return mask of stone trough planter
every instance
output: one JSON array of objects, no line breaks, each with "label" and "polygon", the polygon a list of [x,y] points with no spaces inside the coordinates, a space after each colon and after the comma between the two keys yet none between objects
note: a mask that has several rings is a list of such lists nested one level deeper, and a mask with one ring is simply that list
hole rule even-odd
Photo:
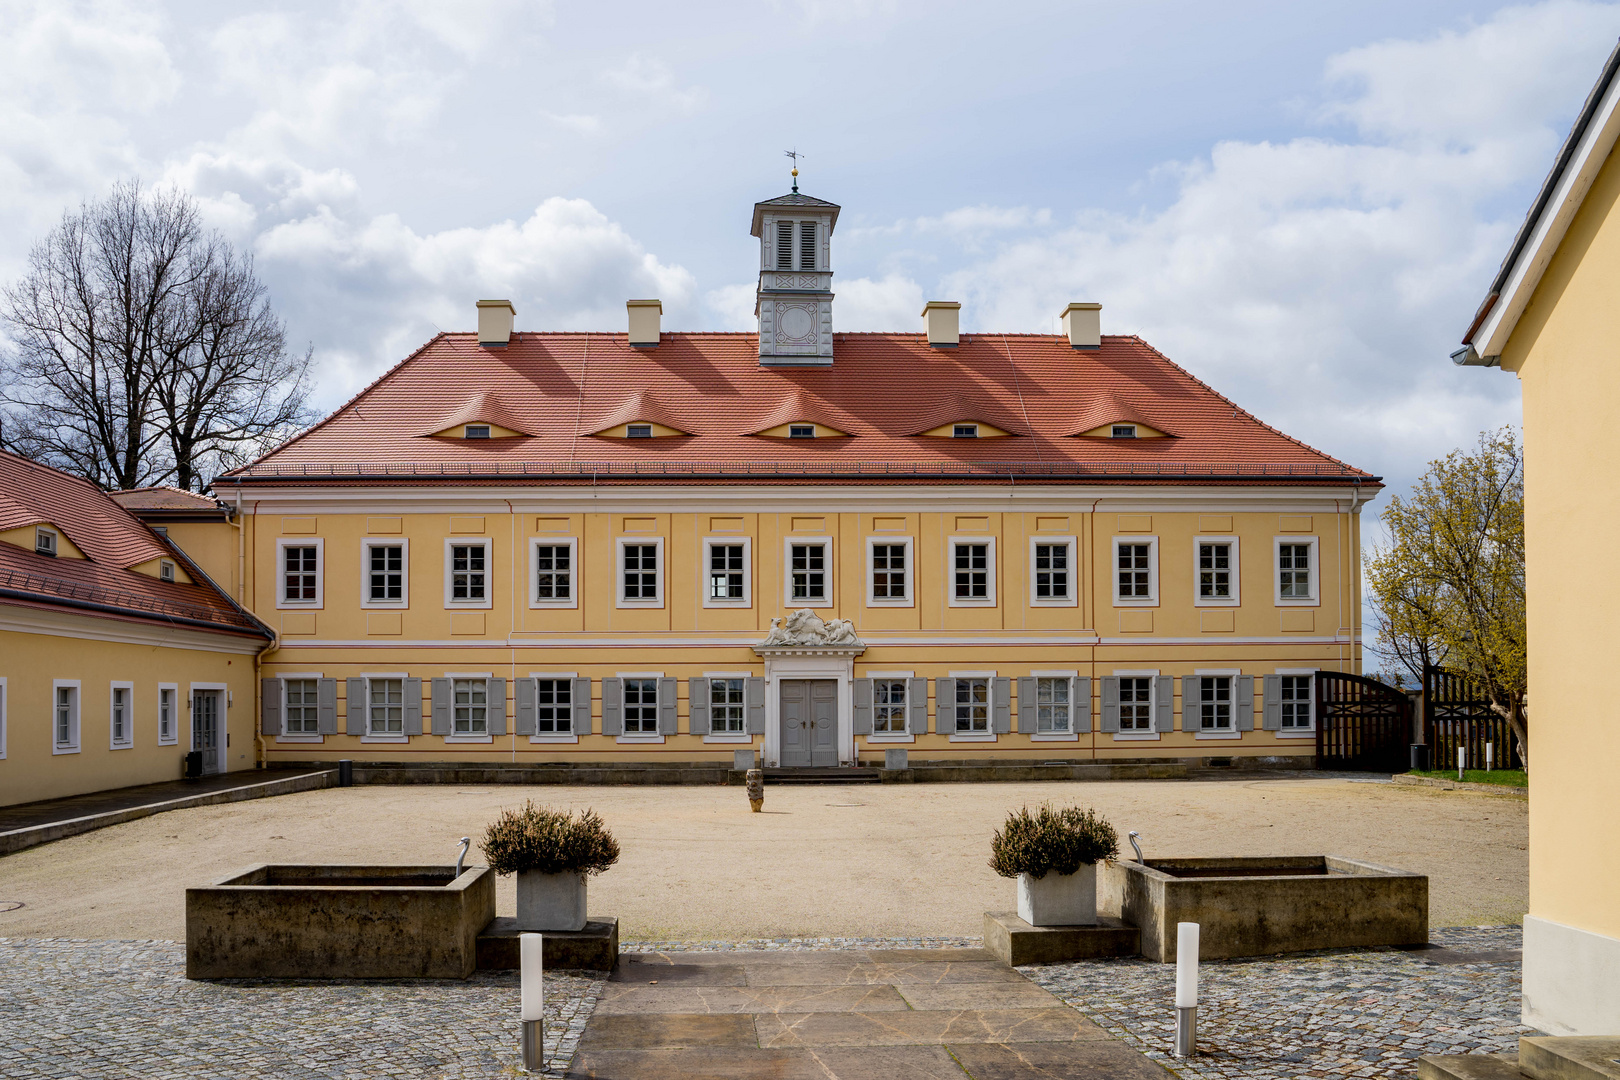
[{"label": "stone trough planter", "polygon": [[516,874],[516,925],[525,932],[577,932],[583,930],[587,922],[587,883],[585,875],[579,872],[547,873],[536,871],[523,871]]},{"label": "stone trough planter", "polygon": [[1428,877],[1332,855],[1286,857],[1169,859],[1104,863],[1098,877],[1098,910],[1141,929],[1140,950],[1148,958],[1164,962],[1176,961],[1177,922],[1200,923],[1200,956],[1205,959],[1272,954],[1340,947],[1425,944],[1428,940]]},{"label": "stone trough planter", "polygon": [[336,979],[359,978],[468,978],[476,967],[478,933],[495,919],[495,875],[483,867],[465,868],[458,878],[452,866],[291,865],[263,864],[229,876],[215,884],[186,890],[187,977],[194,979],[241,978]]}]

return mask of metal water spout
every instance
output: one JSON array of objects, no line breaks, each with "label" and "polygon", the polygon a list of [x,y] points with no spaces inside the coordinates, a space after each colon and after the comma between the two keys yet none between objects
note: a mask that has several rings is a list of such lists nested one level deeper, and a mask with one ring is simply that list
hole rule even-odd
[{"label": "metal water spout", "polygon": [[1135,831],[1128,832],[1128,839],[1135,852],[1138,863],[1145,865],[1145,860],[1143,859],[1142,850],[1138,842],[1140,834]]},{"label": "metal water spout", "polygon": [[462,837],[459,842],[459,849],[455,867],[455,872],[454,879],[458,879],[461,875],[465,857],[470,846],[470,837]]}]

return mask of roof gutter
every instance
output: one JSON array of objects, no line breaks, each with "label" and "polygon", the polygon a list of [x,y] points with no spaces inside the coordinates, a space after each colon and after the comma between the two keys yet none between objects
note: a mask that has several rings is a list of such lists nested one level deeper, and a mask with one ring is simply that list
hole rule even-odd
[{"label": "roof gutter", "polygon": [[[172,624],[220,633],[261,637],[269,633],[273,640],[273,634],[266,630],[249,627],[234,628],[202,620],[170,615],[158,617],[145,613],[95,602],[63,597],[43,597],[38,594],[0,587],[0,600],[10,600],[21,601],[35,607],[68,607],[103,614],[109,614],[140,621]],[[255,623],[262,627],[255,618]]]}]

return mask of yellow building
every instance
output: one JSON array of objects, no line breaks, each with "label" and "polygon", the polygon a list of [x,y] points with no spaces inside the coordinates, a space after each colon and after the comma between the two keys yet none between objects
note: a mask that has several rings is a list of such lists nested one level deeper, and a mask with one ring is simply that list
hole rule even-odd
[{"label": "yellow building", "polygon": [[1098,304],[1070,304],[1059,335],[960,334],[957,304],[930,303],[917,334],[832,334],[831,238],[839,207],[796,193],[754,207],[760,251],[759,333],[662,333],[658,301],[630,301],[628,333],[516,333],[510,303],[480,301],[478,334],[441,334],[311,430],[214,486],[235,517],[231,543],[214,543],[211,573],[278,633],[261,666],[260,717],[266,762],[730,762],[741,749],[783,768],[871,762],[904,748],[912,761],[1196,761],[1252,765],[1309,762],[1315,750],[1310,673],[1360,670],[1359,513],[1380,488],[1376,479],[1270,429],[1135,337],[1101,335]]},{"label": "yellow building", "polygon": [[1534,781],[1530,802],[1530,910],[1524,921],[1524,1022],[1556,1035],[1620,1035],[1620,804],[1606,771],[1620,761],[1620,723],[1615,708],[1589,692],[1593,671],[1605,670],[1620,637],[1620,577],[1609,563],[1620,518],[1620,492],[1611,465],[1620,452],[1620,374],[1612,355],[1620,321],[1620,164],[1612,153],[1620,126],[1619,49],[1606,65],[1454,359],[1468,365],[1497,366],[1518,376],[1523,392],[1531,747]]},{"label": "yellow building", "polygon": [[185,755],[195,751],[197,772],[206,774],[259,767],[261,757],[255,741],[255,657],[273,641],[273,633],[217,590],[182,548],[141,523],[93,485],[0,451],[0,806],[181,777]]}]

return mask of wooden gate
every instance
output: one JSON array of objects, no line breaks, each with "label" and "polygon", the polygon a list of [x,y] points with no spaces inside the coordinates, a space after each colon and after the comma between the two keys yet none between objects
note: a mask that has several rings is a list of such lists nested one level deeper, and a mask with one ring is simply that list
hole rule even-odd
[{"label": "wooden gate", "polygon": [[1317,741],[1316,752],[1317,767],[1321,769],[1405,772],[1409,763],[1409,744],[1412,733],[1412,701],[1403,691],[1368,678],[1345,673],[1317,671],[1314,684]]},{"label": "wooden gate", "polygon": [[1493,767],[1498,768],[1522,768],[1522,762],[1509,722],[1493,710],[1484,692],[1465,673],[1429,665],[1424,671],[1423,719],[1425,741],[1430,748],[1431,769],[1454,769],[1457,764],[1459,747],[1465,748],[1467,769],[1485,769],[1485,744],[1493,745]]}]

